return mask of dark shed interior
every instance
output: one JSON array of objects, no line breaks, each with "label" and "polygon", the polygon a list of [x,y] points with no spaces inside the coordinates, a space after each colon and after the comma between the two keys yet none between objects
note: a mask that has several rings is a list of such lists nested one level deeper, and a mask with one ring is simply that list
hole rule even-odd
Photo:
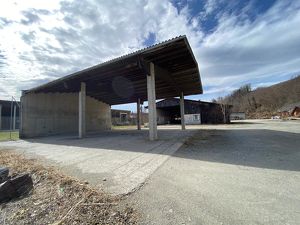
[{"label": "dark shed interior", "polygon": [[15,102],[11,103],[13,102],[5,100],[0,100],[1,110],[1,125],[0,130],[8,130],[11,128],[11,124],[13,119],[14,108],[16,105],[16,127],[14,128],[18,129],[20,121],[19,116],[20,111],[18,105],[21,102],[18,102],[18,104]]},{"label": "dark shed interior", "polygon": [[[185,114],[200,114],[201,118],[201,124],[215,124],[224,123],[224,114],[221,105],[217,103],[208,102],[192,100],[184,100],[184,109]],[[156,103],[156,105],[158,112],[158,117],[168,118],[163,120],[158,119],[158,121],[165,121],[160,124],[180,124],[181,121],[180,116],[180,100],[176,98],[169,98]],[[226,124],[230,122],[229,114],[230,116],[230,106],[226,106],[225,116]]]}]

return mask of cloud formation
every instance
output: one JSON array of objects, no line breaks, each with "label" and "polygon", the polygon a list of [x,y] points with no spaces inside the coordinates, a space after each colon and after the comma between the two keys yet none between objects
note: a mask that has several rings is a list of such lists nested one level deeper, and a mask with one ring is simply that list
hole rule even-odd
[{"label": "cloud formation", "polygon": [[219,24],[213,33],[204,38],[199,51],[199,61],[202,66],[202,73],[209,75],[204,77],[204,82],[208,85],[221,85],[229,86],[230,83],[237,85],[242,82],[254,82],[258,80],[266,80],[275,76],[280,79],[281,76],[292,75],[300,72],[299,64],[300,58],[298,53],[300,49],[300,32],[298,28],[300,20],[299,2],[296,1],[288,3],[280,1],[262,15],[252,21],[244,15],[244,19],[241,20],[241,15],[236,16],[223,14],[219,19]]},{"label": "cloud formation", "polygon": [[[159,1],[161,0],[121,2],[123,1],[67,0],[42,2],[37,0],[28,1],[4,2],[0,10],[0,98],[8,98],[12,95],[19,97],[21,91],[63,76],[73,72],[139,49],[155,42],[159,42],[183,34],[187,36],[198,61],[204,87],[205,99],[216,97],[234,89],[245,83],[251,82],[255,86],[280,81],[300,72],[300,31],[298,27],[300,23],[300,1],[278,1],[269,8],[262,12],[257,12],[257,6],[251,1],[243,5],[236,5],[235,1],[209,0],[195,12],[195,1],[179,2]],[[213,20],[215,24],[209,28],[207,24]],[[193,98],[203,98],[201,95]]]}]

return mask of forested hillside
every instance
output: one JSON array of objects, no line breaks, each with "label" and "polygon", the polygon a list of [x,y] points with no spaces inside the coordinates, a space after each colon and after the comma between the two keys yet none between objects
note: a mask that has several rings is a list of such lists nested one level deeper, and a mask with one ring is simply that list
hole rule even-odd
[{"label": "forested hillside", "polygon": [[269,118],[273,115],[276,115],[277,110],[285,105],[293,103],[300,101],[300,75],[294,78],[284,82],[279,83],[275,85],[268,87],[259,88],[252,90],[250,84],[241,87],[237,90],[234,91],[226,97],[220,98],[216,101],[223,103],[234,105],[232,111],[237,112],[246,112],[247,118]]}]

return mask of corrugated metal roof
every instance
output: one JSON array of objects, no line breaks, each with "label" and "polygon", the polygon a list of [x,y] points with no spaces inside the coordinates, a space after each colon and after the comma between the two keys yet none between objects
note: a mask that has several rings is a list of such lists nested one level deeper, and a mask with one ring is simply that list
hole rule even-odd
[{"label": "corrugated metal roof", "polygon": [[168,44],[166,43],[171,42],[178,39],[185,38],[187,37],[185,35],[181,35],[158,43],[154,44],[139,50],[126,54],[119,57],[114,58],[110,60],[103,62],[95,66],[100,66],[107,63],[111,63],[116,61],[124,59],[124,58],[136,55],[153,48],[159,47],[161,45]]},{"label": "corrugated metal roof", "polygon": [[161,42],[147,47],[121,56],[117,57],[107,61],[102,62],[94,66],[89,67],[82,70],[68,75],[63,77],[47,83],[28,90],[27,91],[27,92],[34,91],[47,85],[50,85],[51,83],[58,82],[61,80],[65,80],[72,77],[82,73],[90,71],[115,62],[118,61],[140,54],[147,50],[150,50],[156,48],[160,46],[179,39],[186,38],[186,36],[185,35],[182,35],[175,37]]},{"label": "corrugated metal roof", "polygon": [[[176,82],[179,89],[188,95],[193,94],[198,94],[202,93],[202,86],[197,62],[186,37],[183,35],[165,41],[113,59],[74,73],[29,90],[24,93],[37,92],[75,92],[79,91],[80,82],[86,82],[88,95],[109,104],[119,104],[132,102],[141,97],[143,101],[147,99],[145,71],[140,68],[140,59],[144,62],[152,62],[156,65],[161,67],[172,74],[171,79]],[[117,90],[112,90],[114,78],[120,76],[127,80],[134,90],[134,95],[127,97],[114,92]],[[170,83],[166,82],[162,82],[162,77],[157,76],[156,85],[158,99],[159,98],[178,96],[179,93],[174,93]],[[96,83],[100,84],[102,90],[97,90]],[[109,95],[113,95],[110,99]]]},{"label": "corrugated metal roof", "polygon": [[[157,108],[162,108],[172,106],[179,106],[180,104],[180,99],[178,98],[167,98],[162,100],[161,100],[157,102],[156,103]],[[218,103],[214,102],[210,102],[198,100],[184,99],[185,104],[186,103],[190,103],[196,105],[221,105]],[[232,107],[232,105],[226,104],[227,107]],[[144,108],[148,108],[147,106]]]},{"label": "corrugated metal roof", "polygon": [[[157,102],[156,104],[158,108],[161,107],[168,107],[168,102],[170,102],[170,105],[175,106],[180,105],[180,99],[178,98],[168,98]],[[199,105],[221,105],[218,103],[214,102],[210,102],[198,100],[184,99],[184,102],[187,103]],[[227,105],[227,104],[225,105],[230,106],[232,105]]]}]

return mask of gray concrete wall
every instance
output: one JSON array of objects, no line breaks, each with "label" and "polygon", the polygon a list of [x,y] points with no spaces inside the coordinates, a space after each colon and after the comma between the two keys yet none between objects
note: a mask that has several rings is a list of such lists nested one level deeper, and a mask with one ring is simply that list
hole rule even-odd
[{"label": "gray concrete wall", "polygon": [[[78,93],[41,93],[35,94],[27,94],[21,97],[22,111],[21,109],[22,119],[20,133],[20,137],[25,138],[40,136],[45,136],[55,134],[78,133],[78,110],[79,106]],[[110,110],[110,106],[87,96],[86,99],[86,131],[97,131],[111,128]]]},{"label": "gray concrete wall", "polygon": [[97,131],[111,129],[111,111],[110,106],[106,104],[88,96],[86,96],[86,131],[88,132],[93,131]]}]

